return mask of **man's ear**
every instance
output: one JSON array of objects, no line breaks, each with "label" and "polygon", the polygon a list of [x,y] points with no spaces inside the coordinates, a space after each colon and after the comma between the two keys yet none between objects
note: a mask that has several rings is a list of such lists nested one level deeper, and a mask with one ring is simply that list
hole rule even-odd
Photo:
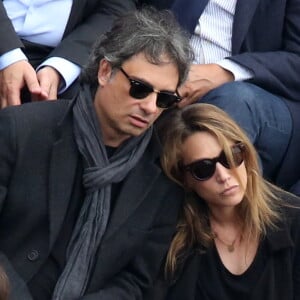
[{"label": "man's ear", "polygon": [[112,70],[111,64],[105,59],[104,58],[99,62],[98,73],[98,82],[100,86],[102,86],[106,85],[108,81],[109,81],[111,76]]}]

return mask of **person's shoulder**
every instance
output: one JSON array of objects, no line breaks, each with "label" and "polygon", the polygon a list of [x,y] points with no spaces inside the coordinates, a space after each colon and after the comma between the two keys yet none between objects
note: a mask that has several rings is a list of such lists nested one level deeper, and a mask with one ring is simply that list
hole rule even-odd
[{"label": "person's shoulder", "polygon": [[62,100],[58,100],[56,101],[50,101],[34,102],[17,106],[8,107],[0,111],[0,125],[1,129],[0,131],[3,136],[7,138],[17,140],[20,145],[31,143],[45,143],[57,136],[57,134],[72,132],[72,118],[73,114],[69,113],[72,101]]},{"label": "person's shoulder", "polygon": [[277,195],[280,202],[280,206],[282,210],[284,217],[284,219],[290,223],[291,222],[295,222],[299,224],[299,230],[300,228],[300,197],[297,196],[289,192],[285,191],[276,191]]},{"label": "person's shoulder", "polygon": [[300,197],[300,178],[290,189],[291,192],[296,195]]},{"label": "person's shoulder", "polygon": [[53,114],[59,114],[67,109],[72,102],[73,101],[67,100],[50,100],[46,101],[40,101],[24,103],[25,104],[14,106],[10,106],[5,108],[0,111],[0,113],[5,114],[6,113],[20,115],[20,118],[23,114],[24,116],[33,115],[37,115],[35,114],[40,113],[47,112]]},{"label": "person's shoulder", "polygon": [[0,111],[0,118],[12,119],[21,126],[29,127],[36,126],[36,123],[47,124],[47,123],[51,124],[56,123],[65,115],[72,102],[73,101],[67,100],[57,100],[55,101],[49,101],[31,102],[16,106],[12,106],[5,108]]},{"label": "person's shoulder", "polygon": [[283,190],[279,189],[278,191],[275,191],[276,194],[279,199],[285,203],[289,204],[290,205],[295,205],[300,207],[300,197],[288,191]]}]

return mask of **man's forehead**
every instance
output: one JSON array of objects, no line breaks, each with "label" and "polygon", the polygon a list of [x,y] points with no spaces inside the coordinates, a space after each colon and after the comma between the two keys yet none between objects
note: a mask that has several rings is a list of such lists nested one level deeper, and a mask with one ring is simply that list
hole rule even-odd
[{"label": "man's forehead", "polygon": [[170,56],[166,54],[162,54],[156,57],[154,57],[146,52],[140,52],[132,56],[123,62],[123,64],[127,64],[134,63],[141,61],[145,62],[151,65],[159,66],[170,65],[170,64],[177,68],[177,64],[172,60]]}]

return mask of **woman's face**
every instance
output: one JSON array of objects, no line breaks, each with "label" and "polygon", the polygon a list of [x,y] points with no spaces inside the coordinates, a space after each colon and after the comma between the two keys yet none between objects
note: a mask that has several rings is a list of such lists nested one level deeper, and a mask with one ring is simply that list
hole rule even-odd
[{"label": "woman's face", "polygon": [[[220,162],[216,162],[215,171],[209,179],[202,181],[195,179],[192,175],[190,171],[184,171],[185,184],[202,198],[208,205],[212,209],[217,209],[234,207],[240,203],[243,199],[247,183],[247,175],[244,162],[235,168],[236,172],[235,174],[232,169],[224,167]],[[210,158],[211,159],[218,157],[223,149],[222,149],[217,140],[214,136],[207,132],[197,132],[186,139],[182,146],[182,156],[184,165],[188,165],[197,160]],[[238,175],[240,179],[240,183],[236,175]]]}]

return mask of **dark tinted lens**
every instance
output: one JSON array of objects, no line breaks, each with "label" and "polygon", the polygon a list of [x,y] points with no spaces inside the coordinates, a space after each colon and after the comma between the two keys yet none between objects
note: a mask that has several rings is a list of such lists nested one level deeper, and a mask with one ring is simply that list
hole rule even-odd
[{"label": "dark tinted lens", "polygon": [[139,81],[131,79],[130,81],[131,85],[129,92],[130,96],[134,97],[132,98],[141,99],[146,98],[149,94],[153,92],[153,88]]},{"label": "dark tinted lens", "polygon": [[[238,167],[243,161],[244,158],[243,157],[242,144],[236,144],[238,145],[233,145],[231,148],[233,158],[234,166],[234,167]],[[225,155],[224,151],[222,151],[218,159],[216,160],[219,162],[225,167],[229,169],[230,168],[230,164]]]},{"label": "dark tinted lens", "polygon": [[230,168],[230,165],[227,159],[224,151],[223,150],[217,160],[219,162],[225,167],[228,168]]},{"label": "dark tinted lens", "polygon": [[210,159],[204,159],[197,162],[196,162],[189,167],[191,173],[196,179],[201,181],[204,180],[208,179],[214,174],[216,165],[214,161]]},{"label": "dark tinted lens", "polygon": [[242,163],[244,159],[243,152],[243,144],[239,143],[239,144],[233,146],[232,149],[232,153],[234,162],[236,167],[238,167]]},{"label": "dark tinted lens", "polygon": [[159,92],[157,96],[157,106],[161,108],[168,108],[172,106],[175,103],[179,101],[179,97],[177,95],[165,92]]},{"label": "dark tinted lens", "polygon": [[[213,159],[203,159],[190,164],[190,165],[186,166],[186,170],[190,171],[193,177],[198,180],[201,181],[207,180],[211,177],[212,177],[215,171],[217,162],[221,163],[224,167],[229,169],[230,165],[228,161],[224,152],[225,151],[222,151],[219,156]],[[244,159],[243,154],[243,147],[244,147],[242,143],[238,143],[240,144],[233,145],[231,149],[232,149],[233,160],[234,162],[234,167],[238,167],[242,163]]]}]

